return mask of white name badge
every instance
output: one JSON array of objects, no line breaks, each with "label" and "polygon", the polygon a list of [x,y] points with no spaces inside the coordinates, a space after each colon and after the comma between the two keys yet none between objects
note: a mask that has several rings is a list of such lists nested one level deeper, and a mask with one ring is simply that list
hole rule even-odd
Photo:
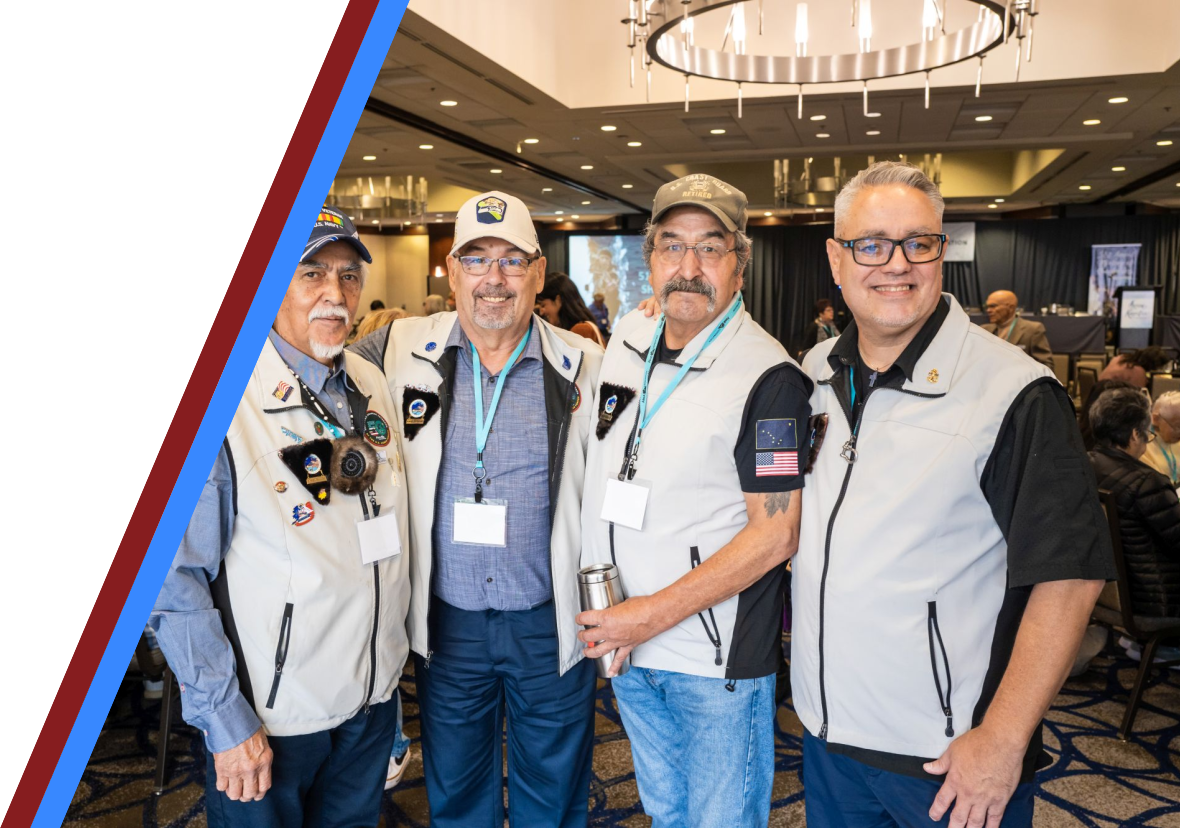
[{"label": "white name badge", "polygon": [[454,525],[453,538],[454,542],[487,546],[498,546],[502,547],[506,545],[506,519],[507,505],[506,501],[484,499],[480,504],[470,498],[454,500]]},{"label": "white name badge", "polygon": [[369,520],[361,520],[356,523],[362,558],[362,562],[366,565],[401,553],[402,547],[396,511],[391,507],[386,507],[387,511],[379,517]]},{"label": "white name badge", "polygon": [[608,479],[601,514],[601,520],[615,523],[642,532],[644,519],[651,486],[643,481],[621,481],[613,477]]}]

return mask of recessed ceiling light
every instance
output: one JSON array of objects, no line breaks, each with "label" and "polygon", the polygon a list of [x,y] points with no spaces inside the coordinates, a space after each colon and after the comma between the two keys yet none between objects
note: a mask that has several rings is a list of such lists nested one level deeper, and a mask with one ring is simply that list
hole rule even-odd
[{"label": "recessed ceiling light", "polygon": [[621,185],[623,189],[629,189],[633,188],[633,184],[625,184]]},{"label": "recessed ceiling light", "polygon": [[556,212],[555,210],[555,215],[563,215],[564,213],[565,212],[561,210],[557,210]]},{"label": "recessed ceiling light", "polygon": [[379,220],[372,220],[371,223],[377,225],[375,224],[379,224]]},{"label": "recessed ceiling light", "polygon": [[870,118],[876,118],[881,117],[882,113],[878,112],[869,112],[865,113],[865,117]]},{"label": "recessed ceiling light", "polygon": [[1162,147],[1170,146],[1173,144],[1173,140],[1161,140],[1156,142],[1156,145]]},{"label": "recessed ceiling light", "polygon": [[997,209],[998,205],[994,203],[990,204],[986,206],[990,209]]},{"label": "recessed ceiling light", "polygon": [[581,203],[583,206],[592,204],[591,203],[591,201],[590,201],[586,200],[588,201],[582,201]]},{"label": "recessed ceiling light", "polygon": [[819,207],[818,206],[815,210],[816,213],[823,213],[825,208]]},{"label": "recessed ceiling light", "polygon": [[642,143],[638,141],[631,141],[627,143],[628,148],[629,147],[638,147],[642,146]]},{"label": "recessed ceiling light", "polygon": [[1119,96],[1108,99],[1108,103],[1113,104],[1120,104],[1128,102],[1128,98],[1124,96]]},{"label": "recessed ceiling light", "polygon": [[770,217],[774,214],[770,211],[765,211],[763,216]]},{"label": "recessed ceiling light", "polygon": [[418,148],[422,150],[430,150],[434,148],[432,144],[421,144]]},{"label": "recessed ceiling light", "polygon": [[710,129],[710,134],[717,135],[725,134],[726,130],[722,128]]},{"label": "recessed ceiling light", "polygon": [[363,160],[368,161],[375,161],[377,157],[378,156],[372,155],[365,155],[364,157],[363,155]]},{"label": "recessed ceiling light", "polygon": [[580,168],[583,170],[591,170],[594,168],[593,165],[582,165]]},{"label": "recessed ceiling light", "polygon": [[535,144],[539,143],[539,139],[535,138],[527,138],[522,142],[528,144]]},{"label": "recessed ceiling light", "polygon": [[576,214],[570,216],[571,219],[576,220],[580,219],[580,215]]},{"label": "recessed ceiling light", "polygon": [[492,169],[488,171],[492,174],[500,174],[502,173],[502,169]]},{"label": "recessed ceiling light", "polygon": [[1079,185],[1078,189],[1084,191],[1088,191],[1092,189],[1091,185],[1085,184],[1081,184],[1083,185]]},{"label": "recessed ceiling light", "polygon": [[611,132],[616,131],[617,127],[613,125],[604,125],[600,127],[601,131],[607,132]]},{"label": "recessed ceiling light", "polygon": [[993,116],[989,115],[978,115],[980,116],[975,116],[974,120],[977,122],[989,122],[993,120]]},{"label": "recessed ceiling light", "polygon": [[822,121],[826,119],[826,115],[822,114],[819,114],[810,116],[810,121]]},{"label": "recessed ceiling light", "polygon": [[1088,126],[1093,126],[1101,124],[1101,119],[1087,119],[1083,121],[1083,125]]},{"label": "recessed ceiling light", "polygon": [[442,219],[440,218],[436,218],[435,221],[437,223],[442,223]]},{"label": "recessed ceiling light", "polygon": [[544,193],[548,192],[552,192],[552,188],[546,187],[547,188],[543,188],[542,191]]},{"label": "recessed ceiling light", "polygon": [[878,130],[869,130],[865,132],[866,136],[875,136],[880,135],[880,131]]},{"label": "recessed ceiling light", "polygon": [[451,107],[456,106],[457,102],[453,100],[444,100],[440,101],[440,106]]},{"label": "recessed ceiling light", "polygon": [[998,198],[994,199],[995,203],[1004,203],[1005,199],[1003,198]]},{"label": "recessed ceiling light", "polygon": [[830,133],[819,133],[815,136],[818,138],[825,138],[825,139],[830,137]]},{"label": "recessed ceiling light", "polygon": [[1178,181],[1177,183],[1176,181],[1176,186],[1179,187],[1180,187],[1180,181]]},{"label": "recessed ceiling light", "polygon": [[1114,166],[1111,168],[1112,172],[1122,172],[1126,170],[1126,166]]}]

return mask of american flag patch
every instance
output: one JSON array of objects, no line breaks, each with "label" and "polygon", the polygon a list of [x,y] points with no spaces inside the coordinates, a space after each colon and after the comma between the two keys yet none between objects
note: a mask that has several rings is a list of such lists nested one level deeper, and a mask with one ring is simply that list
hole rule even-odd
[{"label": "american flag patch", "polygon": [[799,475],[798,452],[756,452],[756,477]]},{"label": "american flag patch", "polygon": [[289,397],[293,389],[290,385],[284,382],[280,381],[272,394],[281,401],[285,402]]}]

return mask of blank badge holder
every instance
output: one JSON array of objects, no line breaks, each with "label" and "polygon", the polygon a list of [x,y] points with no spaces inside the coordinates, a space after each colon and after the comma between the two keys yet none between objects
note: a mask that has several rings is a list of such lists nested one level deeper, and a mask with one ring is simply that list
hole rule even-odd
[{"label": "blank badge holder", "polygon": [[453,542],[461,544],[506,547],[506,523],[507,501],[484,498],[478,502],[472,498],[455,498],[454,505]]},{"label": "blank badge holder", "polygon": [[359,520],[356,524],[363,565],[371,564],[383,559],[399,555],[403,552],[396,511],[392,508],[388,508],[384,515],[368,520]]},{"label": "blank badge holder", "polygon": [[638,531],[642,531],[648,502],[652,485],[650,481],[636,479],[628,481],[621,480],[608,477],[600,519]]}]

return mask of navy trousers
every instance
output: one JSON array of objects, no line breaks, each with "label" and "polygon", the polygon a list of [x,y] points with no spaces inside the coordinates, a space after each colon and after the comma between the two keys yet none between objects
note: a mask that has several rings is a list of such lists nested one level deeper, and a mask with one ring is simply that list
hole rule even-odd
[{"label": "navy trousers", "polygon": [[[804,730],[803,775],[806,822],[809,828],[932,828],[948,825],[954,804],[939,822],[932,822],[929,811],[942,783],[876,769],[845,756],[828,753],[824,742]],[[1000,828],[1031,828],[1035,785],[1030,782],[1018,786],[1004,813]]]},{"label": "navy trousers", "polygon": [[465,611],[434,598],[430,618],[432,658],[428,668],[420,656],[415,655],[425,779],[432,828],[500,828],[504,825],[502,736],[506,709],[508,761],[508,817],[513,828],[583,828],[587,823],[593,735],[595,674],[592,663],[584,659],[559,678],[555,613],[552,601],[527,611]]},{"label": "navy trousers", "polygon": [[207,751],[206,786],[206,809],[209,828],[295,828],[299,826],[331,828],[373,828],[379,820],[383,788],[397,725],[397,703],[396,699],[370,707],[368,714],[361,712],[333,729],[308,735],[267,738],[274,755],[272,769],[272,787],[259,802],[230,801],[224,793],[216,789],[216,775],[212,753]]}]

